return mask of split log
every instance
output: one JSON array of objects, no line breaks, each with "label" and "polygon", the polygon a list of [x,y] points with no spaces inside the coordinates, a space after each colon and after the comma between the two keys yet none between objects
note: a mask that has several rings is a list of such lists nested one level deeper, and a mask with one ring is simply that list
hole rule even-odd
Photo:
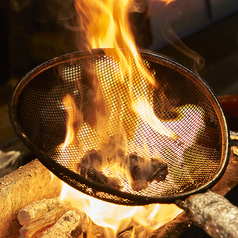
[{"label": "split log", "polygon": [[44,214],[58,206],[60,205],[59,197],[55,197],[57,198],[47,199],[45,199],[38,201],[33,202],[20,210],[18,214],[18,219],[19,223],[23,226],[28,223],[32,220],[34,219],[34,220],[39,218]]},{"label": "split log", "polygon": [[20,229],[20,234],[25,237],[32,237],[37,231],[42,229],[47,226],[51,225],[58,221],[61,216],[65,213],[67,212],[67,211],[66,207],[61,204],[62,205],[60,205],[56,207],[52,210],[46,213],[39,218],[31,221]]},{"label": "split log", "polygon": [[42,238],[56,238],[54,237],[60,238],[64,238],[69,237],[67,238],[79,237],[83,232],[83,223],[86,217],[87,216],[83,213],[75,210],[71,210],[62,215],[61,217],[51,228],[42,233],[43,234],[39,237]]}]

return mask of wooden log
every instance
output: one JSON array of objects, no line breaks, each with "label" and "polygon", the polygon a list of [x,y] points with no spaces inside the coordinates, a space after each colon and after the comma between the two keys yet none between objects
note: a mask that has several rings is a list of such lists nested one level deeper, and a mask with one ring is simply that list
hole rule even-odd
[{"label": "wooden log", "polygon": [[[39,230],[30,237],[33,238],[40,238],[40,237],[44,231],[49,230],[47,229],[51,229],[49,228],[53,226],[54,225],[51,225],[47,226]],[[20,238],[28,238],[26,237],[25,237],[20,234],[19,237]]]},{"label": "wooden log", "polygon": [[62,187],[62,182],[56,176],[52,176],[48,169],[46,168],[36,159],[0,179],[0,237],[14,238],[19,236],[20,225],[17,219],[17,217],[19,210],[34,201],[40,200],[44,198],[51,198],[59,195]]},{"label": "wooden log", "polygon": [[44,214],[51,210],[60,205],[60,198],[58,197],[50,199],[44,199],[30,203],[30,204],[20,210],[18,214],[18,219],[19,223],[23,226],[30,222],[30,221],[34,219],[34,220],[39,218]]},{"label": "wooden log", "polygon": [[184,212],[183,212],[180,214],[175,218],[171,221],[167,223],[155,230],[150,233],[147,238],[157,238],[155,237],[164,238],[176,238],[181,236],[188,228],[191,224],[191,220],[190,222],[188,215]]},{"label": "wooden log", "polygon": [[27,238],[25,237],[20,234],[19,237],[20,238]]},{"label": "wooden log", "polygon": [[52,210],[46,213],[39,218],[35,220],[33,220],[26,225],[21,228],[20,230],[20,234],[25,237],[31,237],[39,230],[40,230],[45,227],[53,224],[58,221],[61,216],[67,211],[66,207],[62,205],[59,205]]},{"label": "wooden log", "polygon": [[195,225],[201,228],[209,235],[214,238],[223,237],[238,237],[238,208],[232,204],[224,197],[211,191],[207,191],[206,193],[193,195],[186,199],[181,205],[189,215],[191,219]]},{"label": "wooden log", "polygon": [[83,213],[76,210],[70,210],[63,215],[62,215],[60,219],[49,229],[42,233],[43,234],[39,237],[42,238],[56,238],[54,237],[61,238],[68,238],[79,237],[83,232],[83,223],[86,217],[87,216]]}]

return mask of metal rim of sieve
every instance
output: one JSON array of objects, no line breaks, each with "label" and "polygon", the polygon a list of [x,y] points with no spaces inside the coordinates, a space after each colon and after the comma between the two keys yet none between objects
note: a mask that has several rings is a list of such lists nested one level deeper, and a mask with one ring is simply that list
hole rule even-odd
[{"label": "metal rim of sieve", "polygon": [[156,53],[145,51],[140,51],[142,58],[148,59],[156,62],[162,65],[173,69],[184,74],[190,78],[196,78],[199,83],[198,87],[202,87],[206,91],[206,95],[216,111],[221,128],[222,148],[221,162],[219,167],[219,171],[215,174],[213,178],[201,186],[197,188],[187,191],[181,194],[175,194],[167,196],[151,197],[132,194],[118,190],[113,188],[87,179],[61,165],[51,158],[40,149],[32,141],[25,132],[19,120],[18,109],[18,99],[21,93],[24,89],[35,77],[48,69],[52,68],[67,62],[71,62],[75,60],[90,57],[104,56],[106,57],[103,49],[95,49],[90,52],[86,51],[76,52],[61,56],[48,61],[40,65],[31,71],[19,82],[14,91],[9,106],[9,113],[12,125],[16,133],[23,142],[37,157],[47,168],[62,180],[79,191],[108,202],[112,202],[117,204],[132,205],[142,205],[152,203],[171,203],[178,199],[183,199],[193,194],[205,191],[216,183],[223,174],[227,166],[230,150],[229,132],[225,117],[222,111],[220,104],[212,90],[201,78],[191,71],[177,62],[162,55]]}]

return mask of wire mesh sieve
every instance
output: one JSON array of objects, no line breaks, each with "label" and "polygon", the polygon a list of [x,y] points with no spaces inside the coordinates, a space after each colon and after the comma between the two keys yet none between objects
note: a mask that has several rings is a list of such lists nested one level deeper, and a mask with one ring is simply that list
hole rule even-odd
[{"label": "wire mesh sieve", "polygon": [[[157,83],[158,87],[151,86],[145,79],[143,73],[139,72],[132,59],[133,87],[128,77],[124,77],[122,81],[117,57],[111,51],[111,55],[106,55],[102,49],[97,49],[90,52],[77,52],[59,57],[45,63],[34,69],[21,80],[14,91],[10,105],[10,117],[15,131],[23,141],[38,157],[43,164],[56,175],[71,186],[91,196],[114,203],[132,205],[140,205],[150,203],[172,202],[179,198],[184,198],[194,193],[202,191],[213,185],[224,172],[228,160],[229,150],[229,135],[225,119],[218,101],[209,87],[200,77],[176,62],[158,54],[141,51],[142,61]],[[100,182],[84,176],[79,172],[82,165],[82,159],[89,149],[97,151],[102,144],[106,147],[111,147],[107,143],[122,131],[127,140],[122,139],[123,143],[124,153],[128,155],[135,153],[141,157],[150,155],[149,162],[153,156],[167,164],[168,173],[165,179],[149,181],[147,185],[141,189],[132,189],[130,182],[123,172],[110,168],[110,162],[103,169],[104,176],[115,178],[120,181],[120,188],[116,188],[110,184]],[[76,132],[76,138],[73,143],[65,147],[62,154],[62,145],[65,141],[68,110],[75,112],[63,104],[63,99],[67,94],[71,95],[76,105],[79,116],[72,124]],[[158,123],[165,127],[168,133],[177,134],[175,139],[157,132]],[[138,99],[136,104],[132,107],[130,92]],[[121,138],[119,134],[115,142]],[[116,148],[122,149],[121,145]],[[114,162],[118,160],[117,155]]]}]

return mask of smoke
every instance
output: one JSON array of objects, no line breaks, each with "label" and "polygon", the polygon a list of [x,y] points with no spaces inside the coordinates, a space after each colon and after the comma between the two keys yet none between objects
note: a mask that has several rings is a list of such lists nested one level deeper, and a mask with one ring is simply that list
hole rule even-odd
[{"label": "smoke", "polygon": [[[61,0],[11,0],[10,5],[12,10],[18,12],[23,12],[29,16],[37,22],[42,23],[54,22],[60,27],[64,29],[62,32],[62,38],[72,37],[73,34],[74,40],[73,44],[75,44],[74,49],[77,50],[83,50],[87,49],[87,38],[86,40],[87,31],[82,24],[79,23],[77,10],[75,8],[75,0],[69,0],[65,1]],[[179,38],[174,31],[168,21],[165,21],[160,30],[165,40],[176,49],[181,53],[175,58],[179,59],[179,62],[192,70],[196,72],[203,68],[205,62],[203,58],[195,52],[187,47]],[[142,12],[148,8],[148,15],[150,11],[154,0],[146,1],[148,0],[134,0],[134,2],[129,10],[130,13],[135,12]],[[171,9],[175,12],[180,11],[181,7],[178,6],[178,2],[174,0],[173,4],[169,4],[165,7]],[[140,34],[141,32],[145,33],[145,29],[141,30],[139,26],[138,22],[135,22],[136,26],[141,31],[136,35],[137,40],[142,35],[149,35],[147,34]],[[175,54],[173,51],[173,59]],[[168,3],[171,1],[165,1]],[[177,12],[176,16],[179,16]]]},{"label": "smoke", "polygon": [[12,10],[17,11],[21,11],[29,6],[31,2],[31,0],[11,0],[10,2],[10,6]]},{"label": "smoke", "polygon": [[69,0],[65,1],[59,0],[11,0],[10,5],[11,9],[14,11],[19,12],[23,12],[26,14],[39,22],[46,22],[50,20],[56,22],[60,25],[67,29],[75,31],[77,30],[77,20],[76,22],[77,13],[74,6],[74,0]]},{"label": "smoke", "polygon": [[176,34],[167,20],[165,22],[162,27],[161,30],[163,36],[169,44],[173,46],[174,48],[180,52],[179,57],[178,56],[180,64],[181,63],[188,68],[192,70],[198,74],[198,70],[199,71],[204,67],[205,63],[205,62],[204,58],[194,51],[184,44],[181,40]]}]

